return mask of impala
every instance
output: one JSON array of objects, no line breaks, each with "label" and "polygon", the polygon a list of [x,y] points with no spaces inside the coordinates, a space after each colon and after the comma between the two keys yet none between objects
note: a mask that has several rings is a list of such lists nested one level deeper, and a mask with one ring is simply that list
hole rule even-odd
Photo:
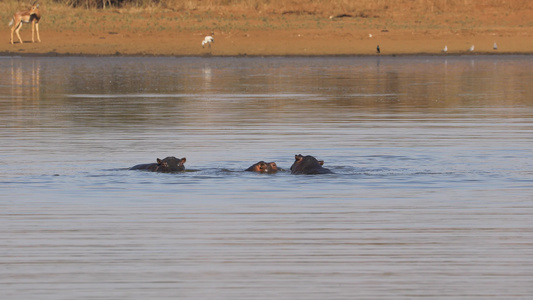
[{"label": "impala", "polygon": [[8,24],[11,28],[11,41],[10,39],[11,44],[14,44],[13,37],[13,33],[15,32],[21,44],[24,43],[23,42],[19,34],[21,28],[23,23],[32,23],[32,42],[35,42],[34,36],[36,30],[37,34],[37,41],[41,42],[39,34],[39,28],[38,23],[41,17],[41,14],[39,10],[39,5],[37,4],[38,0],[32,4],[31,9],[16,12],[13,16],[11,22]]}]

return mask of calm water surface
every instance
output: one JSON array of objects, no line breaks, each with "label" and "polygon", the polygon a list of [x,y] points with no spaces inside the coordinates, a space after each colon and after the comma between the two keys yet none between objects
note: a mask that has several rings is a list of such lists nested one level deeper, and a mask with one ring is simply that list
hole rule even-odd
[{"label": "calm water surface", "polygon": [[[285,58],[0,58],[0,287],[2,299],[414,299],[528,299],[533,293],[533,56],[469,56],[459,57]],[[287,170],[298,153],[316,156],[337,174],[299,177],[285,171],[271,176],[241,171],[259,160],[272,161]],[[126,170],[135,164],[152,162],[165,156],[187,157],[187,173],[161,174]]]}]

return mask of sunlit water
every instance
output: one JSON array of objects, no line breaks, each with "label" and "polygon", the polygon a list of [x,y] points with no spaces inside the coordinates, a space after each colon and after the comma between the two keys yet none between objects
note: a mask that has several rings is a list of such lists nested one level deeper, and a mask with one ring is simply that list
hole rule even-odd
[{"label": "sunlit water", "polygon": [[[532,56],[470,56],[464,57],[268,58],[0,58],[0,299],[383,299],[526,299],[533,295],[533,62]],[[287,171],[299,153],[318,157],[335,175],[295,176],[286,171],[269,176],[242,171],[259,160],[274,161]],[[187,157],[187,173],[165,174],[126,170],[132,166],[168,156]]]}]

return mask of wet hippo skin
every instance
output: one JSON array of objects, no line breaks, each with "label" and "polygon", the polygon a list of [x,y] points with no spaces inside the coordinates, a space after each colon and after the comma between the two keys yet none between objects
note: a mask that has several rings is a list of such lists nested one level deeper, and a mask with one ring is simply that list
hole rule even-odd
[{"label": "wet hippo skin", "polygon": [[295,161],[290,169],[292,174],[298,175],[302,174],[306,175],[319,174],[329,174],[334,173],[328,169],[323,167],[324,161],[319,161],[314,157],[309,155],[305,156],[299,154],[295,156]]},{"label": "wet hippo skin", "polygon": [[130,170],[141,170],[155,172],[169,173],[176,172],[184,171],[185,169],[184,163],[186,162],[186,157],[179,159],[175,157],[171,156],[166,158],[162,159],[157,158],[156,163],[141,164],[131,167]]},{"label": "wet hippo skin", "polygon": [[267,163],[263,161],[259,161],[248,168],[244,171],[249,171],[263,173],[276,173],[278,170],[277,166],[275,162],[271,162]]}]

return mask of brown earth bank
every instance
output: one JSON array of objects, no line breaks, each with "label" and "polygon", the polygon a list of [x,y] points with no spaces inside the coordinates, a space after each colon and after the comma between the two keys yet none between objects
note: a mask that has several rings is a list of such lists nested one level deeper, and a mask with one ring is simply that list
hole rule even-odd
[{"label": "brown earth bank", "polygon": [[[367,13],[333,14],[307,12],[303,10],[262,12],[254,10],[250,13],[246,11],[208,9],[202,10],[134,9],[84,9],[42,4],[41,8],[40,34],[41,42],[31,43],[31,24],[24,24],[20,32],[23,44],[14,36],[15,44],[10,44],[10,28],[4,25],[0,30],[0,37],[4,37],[0,45],[0,55],[6,56],[35,55],[54,56],[58,55],[107,56],[113,55],[136,56],[277,56],[303,55],[307,56],[334,55],[378,55],[376,49],[379,44],[381,55],[431,54],[436,55],[489,54],[533,54],[533,9],[528,7],[512,10],[495,8],[467,11],[456,10],[448,12],[421,10],[398,12],[371,11]],[[14,11],[24,7],[13,8],[9,5],[1,16],[7,26]],[[213,32],[215,41],[210,48],[201,46],[202,39]],[[473,52],[467,51],[472,45],[476,46]],[[446,54],[442,51],[446,45],[448,50]],[[494,43],[499,47],[493,50]]]}]

